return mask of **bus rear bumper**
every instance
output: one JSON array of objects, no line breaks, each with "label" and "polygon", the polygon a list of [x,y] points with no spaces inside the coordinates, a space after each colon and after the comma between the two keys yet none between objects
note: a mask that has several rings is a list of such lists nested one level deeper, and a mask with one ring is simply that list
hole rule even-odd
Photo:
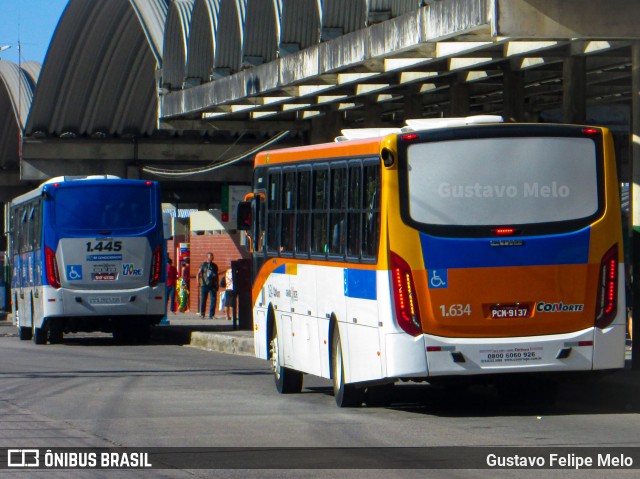
[{"label": "bus rear bumper", "polygon": [[571,333],[532,337],[496,338],[448,338],[424,335],[429,376],[471,375],[528,372],[549,372],[580,371],[623,368],[625,359],[625,325],[613,325],[605,329],[591,328]]},{"label": "bus rear bumper", "polygon": [[46,317],[128,316],[145,315],[163,316],[166,312],[165,289],[164,284],[154,287],[146,287],[130,290],[93,291],[44,288],[44,301],[46,305]]}]

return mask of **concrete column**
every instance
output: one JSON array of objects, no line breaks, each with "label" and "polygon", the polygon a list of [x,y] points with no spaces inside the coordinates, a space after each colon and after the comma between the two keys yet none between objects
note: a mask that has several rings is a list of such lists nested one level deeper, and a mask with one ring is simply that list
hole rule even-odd
[{"label": "concrete column", "polygon": [[630,143],[630,157],[632,184],[632,198],[631,213],[633,226],[632,241],[632,259],[634,280],[632,284],[632,300],[633,332],[632,359],[633,369],[640,369],[640,40],[632,43],[632,83],[631,106],[632,111],[631,120]]},{"label": "concrete column", "polygon": [[506,121],[510,121],[521,122],[525,121],[525,105],[524,82],[524,72],[520,70],[514,70],[508,62],[503,68],[503,79],[504,83],[503,98],[503,114]]},{"label": "concrete column", "polygon": [[371,100],[367,99],[364,108],[365,112],[365,116],[363,126],[365,128],[378,128],[383,126],[381,118],[383,109],[381,104],[376,101],[377,95],[374,95]]},{"label": "concrete column", "polygon": [[469,85],[456,80],[455,79],[450,88],[450,117],[464,117],[470,115],[469,92]]},{"label": "concrete column", "polygon": [[312,120],[312,125],[308,135],[309,144],[316,144],[334,141],[335,137],[340,136],[340,131],[345,127],[345,123],[343,119],[343,112],[337,110],[337,106],[332,105],[326,112],[325,114]]},{"label": "concrete column", "polygon": [[563,67],[563,121],[567,123],[584,124],[586,121],[586,58],[583,56],[569,56],[564,60]]},{"label": "concrete column", "polygon": [[417,119],[422,118],[423,110],[423,106],[422,95],[420,95],[420,87],[419,85],[415,87],[408,87],[404,96],[404,107],[403,107],[405,119]]}]

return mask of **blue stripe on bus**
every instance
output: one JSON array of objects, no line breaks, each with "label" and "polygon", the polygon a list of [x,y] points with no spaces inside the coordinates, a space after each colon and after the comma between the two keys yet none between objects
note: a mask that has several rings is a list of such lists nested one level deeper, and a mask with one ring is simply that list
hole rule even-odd
[{"label": "blue stripe on bus", "polygon": [[286,274],[286,264],[283,264],[277,268],[272,272],[275,274]]},{"label": "blue stripe on bus", "polygon": [[377,299],[376,272],[375,270],[368,270],[350,269],[344,268],[344,291],[345,297],[373,300]]},{"label": "blue stripe on bus", "polygon": [[[437,237],[421,233],[422,251],[426,269],[475,268],[513,266],[528,266],[574,264],[584,264],[588,262],[590,239],[590,226],[579,231],[570,233],[539,237],[493,238],[453,238]],[[524,242],[521,246],[491,246],[491,241],[507,241],[515,240]]]}]

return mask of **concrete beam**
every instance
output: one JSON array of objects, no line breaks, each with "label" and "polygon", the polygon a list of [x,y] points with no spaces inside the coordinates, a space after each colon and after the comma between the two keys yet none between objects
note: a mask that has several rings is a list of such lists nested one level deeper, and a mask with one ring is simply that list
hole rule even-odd
[{"label": "concrete beam", "polygon": [[292,130],[305,131],[309,129],[310,125],[308,122],[276,120],[251,121],[231,120],[192,120],[171,119],[160,121],[160,129],[183,131],[192,131],[199,130],[208,131],[212,130],[237,132],[238,131],[277,131]]},{"label": "concrete beam", "polygon": [[[143,140],[135,142],[95,140],[68,140],[48,139],[46,140],[26,140],[23,147],[23,159],[21,165],[20,179],[42,181],[54,176],[66,175],[111,174],[123,177],[133,177],[130,168],[136,170],[146,165],[152,165],[179,170],[230,159],[245,153],[255,146],[259,140],[248,139],[248,144],[243,142],[212,142],[187,143],[188,139],[163,141]],[[225,181],[244,181],[252,176],[246,176],[243,169],[239,176],[235,173],[216,173],[216,176],[222,174]],[[285,141],[278,146],[299,146],[300,140]]]},{"label": "concrete beam", "polygon": [[569,39],[573,38],[605,40],[610,39],[629,39],[638,38],[638,18],[640,18],[640,3],[636,0],[609,0],[605,3],[594,1],[574,0],[493,0],[495,10],[492,27],[494,36],[501,37],[535,39]]},{"label": "concrete beam", "polygon": [[205,111],[216,105],[234,103],[243,98],[268,95],[275,91],[333,73],[384,71],[384,58],[420,49],[431,43],[465,35],[483,35],[485,40],[490,40],[490,0],[443,0],[419,9],[414,12],[337,38],[283,57],[275,61],[252,68],[218,80],[162,96],[159,109],[162,120]]}]

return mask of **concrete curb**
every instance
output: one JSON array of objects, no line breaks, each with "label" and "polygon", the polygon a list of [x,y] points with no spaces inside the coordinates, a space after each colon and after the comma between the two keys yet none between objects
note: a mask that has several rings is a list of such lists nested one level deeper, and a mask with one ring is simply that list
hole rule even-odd
[{"label": "concrete curb", "polygon": [[191,333],[191,340],[188,346],[211,351],[221,352],[231,354],[250,356],[255,356],[253,336],[241,336],[237,335],[220,333],[198,332],[195,331]]}]

